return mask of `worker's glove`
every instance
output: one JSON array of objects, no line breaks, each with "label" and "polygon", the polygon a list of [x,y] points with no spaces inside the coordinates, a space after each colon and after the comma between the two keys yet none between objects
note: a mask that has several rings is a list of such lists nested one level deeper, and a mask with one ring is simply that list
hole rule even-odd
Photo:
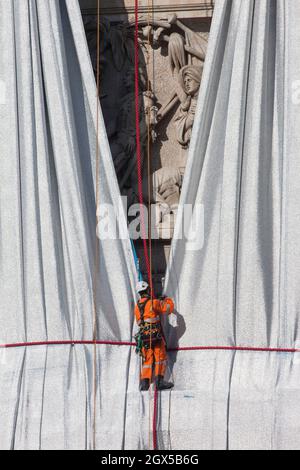
[{"label": "worker's glove", "polygon": [[178,319],[176,314],[174,313],[173,313],[168,316],[168,321],[169,325],[173,327],[173,328],[177,328],[178,326]]}]

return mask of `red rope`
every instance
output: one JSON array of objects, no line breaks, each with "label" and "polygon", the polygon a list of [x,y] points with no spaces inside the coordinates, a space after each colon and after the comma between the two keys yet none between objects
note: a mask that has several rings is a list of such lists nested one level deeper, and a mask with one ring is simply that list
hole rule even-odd
[{"label": "red rope", "polygon": [[[288,348],[273,348],[251,347],[218,346],[197,346],[193,347],[181,347],[169,349],[168,352],[201,351],[230,351],[253,352],[285,353],[300,353],[300,349]],[[79,345],[100,345],[123,346],[135,347],[137,345],[131,342],[113,341],[94,341],[53,341],[35,342],[13,343],[0,345],[0,348],[15,348],[41,346],[51,346],[68,345],[72,346]],[[159,392],[155,388],[154,397],[153,428],[153,449],[158,450],[157,432],[158,414],[158,400]]]},{"label": "red rope", "polygon": [[195,346],[193,347],[184,347],[172,348],[168,349],[168,352],[191,351],[225,351],[258,352],[282,353],[300,353],[300,349],[290,348],[270,348],[258,347],[226,346]]},{"label": "red rope", "polygon": [[157,433],[157,427],[158,409],[158,391],[155,387],[154,398],[154,404],[153,423],[153,450],[158,450]]},{"label": "red rope", "polygon": [[101,345],[120,346],[124,346],[135,347],[137,343],[129,342],[105,341],[82,340],[72,341],[69,340],[65,341],[52,341],[30,342],[16,343],[0,344],[0,348],[5,349],[28,347],[47,346],[59,346],[68,345],[72,346],[79,345]]},{"label": "red rope", "polygon": [[[100,345],[119,346],[136,347],[136,343],[132,342],[103,340],[98,341],[88,340],[78,340],[74,341],[68,340],[63,341],[51,341],[27,342],[0,344],[0,349],[7,349],[27,347],[48,346],[57,346],[68,345],[72,346],[81,345]],[[273,348],[236,346],[193,346],[191,347],[187,347],[169,348],[167,352],[176,352],[199,351],[224,351],[247,352],[258,352],[281,353],[287,353],[289,354],[300,353],[300,349],[292,348]]]},{"label": "red rope", "polygon": [[[154,294],[153,285],[151,267],[147,238],[145,223],[144,205],[143,196],[142,167],[142,157],[140,133],[140,122],[139,101],[140,97],[139,88],[139,61],[138,22],[139,4],[138,0],[135,0],[135,96],[136,118],[136,131],[137,163],[138,185],[138,191],[140,207],[141,228],[143,241],[144,253],[149,285],[150,285],[151,295],[152,299]],[[157,390],[155,390],[154,401],[153,428],[153,445],[155,451],[157,447]]]},{"label": "red rope", "polygon": [[149,284],[153,295],[153,288],[151,268],[149,256],[148,246],[147,239],[148,238],[145,223],[145,215],[144,210],[145,208],[143,198],[142,167],[142,154],[140,132],[140,115],[139,102],[140,98],[139,87],[139,49],[138,32],[139,34],[138,25],[138,15],[139,7],[138,0],[135,0],[135,97],[136,119],[136,149],[137,163],[138,185],[138,192],[140,208],[141,229],[142,235],[145,260]]}]

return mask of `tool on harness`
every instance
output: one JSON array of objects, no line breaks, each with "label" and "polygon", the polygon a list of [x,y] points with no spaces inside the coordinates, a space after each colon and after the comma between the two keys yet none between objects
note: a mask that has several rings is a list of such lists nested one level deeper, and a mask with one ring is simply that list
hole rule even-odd
[{"label": "tool on harness", "polygon": [[142,356],[142,352],[143,348],[150,349],[154,345],[159,342],[163,339],[162,329],[160,321],[158,321],[154,324],[150,322],[145,321],[144,314],[145,316],[145,309],[148,302],[152,300],[149,299],[137,302],[140,313],[140,323],[139,332],[135,335],[136,345],[136,353]]}]

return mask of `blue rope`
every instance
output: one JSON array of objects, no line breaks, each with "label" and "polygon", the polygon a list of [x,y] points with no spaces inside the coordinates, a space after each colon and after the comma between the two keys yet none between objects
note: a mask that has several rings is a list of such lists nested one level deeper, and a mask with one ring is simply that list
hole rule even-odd
[{"label": "blue rope", "polygon": [[140,269],[140,262],[132,239],[131,241],[132,249],[134,257],[134,259],[138,275],[138,282],[143,281],[143,276]]}]

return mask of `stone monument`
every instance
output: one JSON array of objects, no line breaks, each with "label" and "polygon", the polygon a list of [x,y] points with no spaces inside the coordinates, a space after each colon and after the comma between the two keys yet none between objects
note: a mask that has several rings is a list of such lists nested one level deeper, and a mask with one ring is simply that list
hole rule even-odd
[{"label": "stone monument", "polygon": [[[143,164],[143,193],[146,204],[154,204],[152,223],[154,227],[155,239],[153,243],[154,269],[154,277],[159,291],[162,277],[165,271],[185,170],[206,53],[212,14],[214,5],[214,1],[140,0],[138,24],[139,30],[139,101],[141,144]],[[136,135],[134,72],[134,33],[135,27],[134,0],[101,0],[101,52],[100,56],[101,90],[101,103],[121,194],[128,196],[128,205],[137,202]],[[97,33],[96,0],[80,0],[92,62],[96,71],[97,44]],[[141,246],[136,242],[137,253],[141,253]]]}]

